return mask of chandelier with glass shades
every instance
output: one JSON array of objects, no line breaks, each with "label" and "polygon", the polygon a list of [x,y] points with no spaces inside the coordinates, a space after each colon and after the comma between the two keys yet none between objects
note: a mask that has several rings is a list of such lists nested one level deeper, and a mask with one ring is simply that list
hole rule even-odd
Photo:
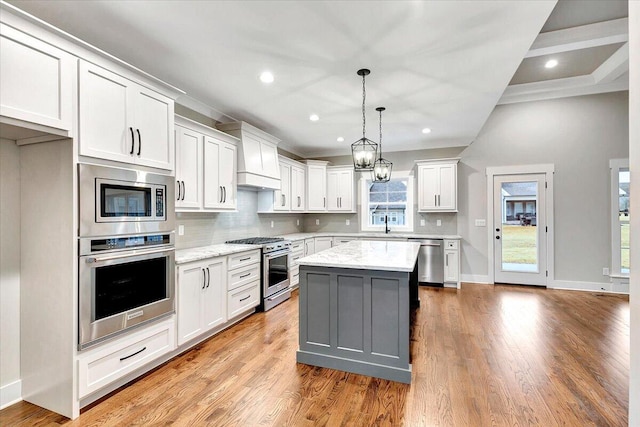
[{"label": "chandelier with glass shades", "polygon": [[387,182],[391,179],[391,174],[393,163],[387,160],[382,157],[382,112],[385,111],[385,107],[377,107],[376,109],[379,113],[379,127],[380,131],[379,148],[378,152],[379,156],[375,161],[373,165],[372,178],[372,182],[382,183]]},{"label": "chandelier with glass shades", "polygon": [[357,71],[357,75],[362,76],[362,94],[362,115],[363,119],[362,134],[362,138],[351,144],[352,155],[355,171],[373,171],[375,160],[376,162],[378,145],[374,141],[367,139],[365,131],[366,127],[365,104],[366,95],[365,84],[365,76],[370,74],[370,69],[361,69]]}]

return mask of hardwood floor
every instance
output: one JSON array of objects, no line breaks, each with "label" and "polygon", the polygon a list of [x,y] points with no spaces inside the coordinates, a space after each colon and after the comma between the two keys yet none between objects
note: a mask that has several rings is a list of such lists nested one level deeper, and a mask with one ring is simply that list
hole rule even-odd
[{"label": "hardwood floor", "polygon": [[628,425],[629,310],[628,297],[526,287],[465,284],[462,290],[420,287],[421,307],[412,314],[412,384],[408,385],[295,363],[298,336],[297,295],[270,312],[256,314],[168,363],[82,413],[78,420],[72,421],[30,404],[22,402],[0,411],[0,426],[27,425],[107,426],[118,425],[309,426],[395,426],[402,425],[413,426],[624,426]]}]

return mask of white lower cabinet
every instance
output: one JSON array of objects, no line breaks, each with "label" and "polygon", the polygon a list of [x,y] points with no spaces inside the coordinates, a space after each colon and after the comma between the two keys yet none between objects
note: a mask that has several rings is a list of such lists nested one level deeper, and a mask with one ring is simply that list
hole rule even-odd
[{"label": "white lower cabinet", "polygon": [[296,288],[299,284],[299,266],[297,260],[305,256],[305,240],[292,241],[290,261],[289,269],[290,267],[290,288]]},{"label": "white lower cabinet", "polygon": [[218,257],[178,266],[178,289],[177,293],[178,301],[177,305],[178,319],[178,346],[194,338],[223,323],[227,320],[226,311],[227,271],[227,257]]},{"label": "white lower cabinet", "polygon": [[229,313],[229,318],[232,318],[260,304],[260,281],[254,281],[252,282],[228,292],[227,301]]},{"label": "white lower cabinet", "polygon": [[103,344],[95,348],[82,352],[78,357],[78,369],[79,397],[82,398],[104,387],[163,355],[175,349],[175,321],[172,317],[166,320],[138,330],[112,342]]},{"label": "white lower cabinet", "polygon": [[229,263],[227,293],[227,300],[228,320],[259,305],[260,304],[261,264],[261,254],[260,250],[254,250],[231,255],[229,257]]},{"label": "white lower cabinet", "polygon": [[315,253],[331,248],[333,239],[332,237],[316,237],[314,240],[314,253]]},{"label": "white lower cabinet", "polygon": [[449,285],[453,287],[460,287],[459,276],[459,240],[444,240],[444,278],[445,286]]}]

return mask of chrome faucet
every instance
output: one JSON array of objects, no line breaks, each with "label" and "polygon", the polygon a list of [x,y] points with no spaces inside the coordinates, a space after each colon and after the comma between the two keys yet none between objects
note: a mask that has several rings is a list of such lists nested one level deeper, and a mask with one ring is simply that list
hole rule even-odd
[{"label": "chrome faucet", "polygon": [[385,234],[387,234],[391,231],[388,227],[388,217],[389,216],[385,215]]}]

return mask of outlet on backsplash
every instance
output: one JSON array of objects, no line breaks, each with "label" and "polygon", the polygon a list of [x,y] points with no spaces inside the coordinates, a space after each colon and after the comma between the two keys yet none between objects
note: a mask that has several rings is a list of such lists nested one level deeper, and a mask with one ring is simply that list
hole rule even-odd
[{"label": "outlet on backsplash", "polygon": [[270,224],[272,229],[273,227],[274,229],[274,221],[272,220]]},{"label": "outlet on backsplash", "polygon": [[426,223],[425,219],[421,219],[420,222],[420,226],[423,227],[427,224]]},{"label": "outlet on backsplash", "polygon": [[315,223],[317,224],[315,225],[320,225],[320,220],[318,219],[316,219]]},{"label": "outlet on backsplash", "polygon": [[347,219],[346,218],[345,223],[348,227],[350,225],[350,221],[351,220]]},{"label": "outlet on backsplash", "polygon": [[183,236],[184,234],[184,225],[180,224],[178,227],[178,234],[179,236]]}]

